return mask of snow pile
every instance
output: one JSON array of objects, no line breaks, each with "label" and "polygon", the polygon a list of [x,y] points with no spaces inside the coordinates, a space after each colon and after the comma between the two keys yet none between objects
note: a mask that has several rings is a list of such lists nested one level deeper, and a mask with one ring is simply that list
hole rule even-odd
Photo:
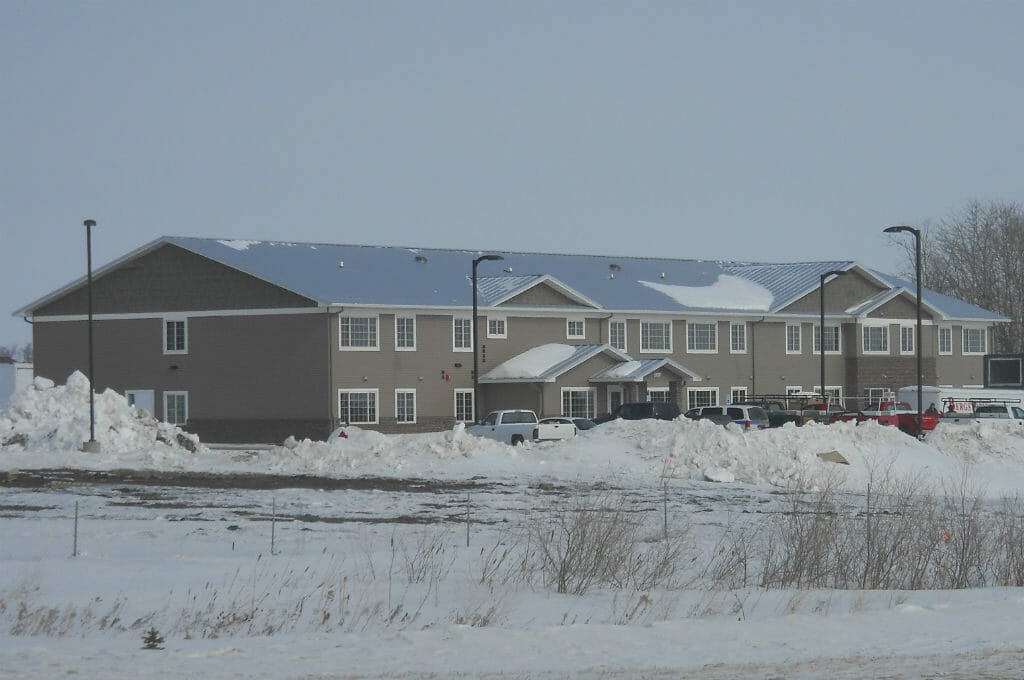
[{"label": "snow pile", "polygon": [[964,424],[939,423],[927,437],[928,444],[948,453],[954,453],[973,463],[981,458],[995,458],[1024,464],[1022,456],[1024,449],[1024,421],[1013,419],[984,419]]},{"label": "snow pile", "polygon": [[[32,384],[14,394],[6,409],[0,413],[0,447],[6,450],[33,451],[77,451],[90,437],[89,379],[77,371],[68,378],[66,385],[58,386],[46,378],[36,377]],[[198,437],[184,432],[176,426],[159,421],[147,412],[130,406],[124,396],[110,390],[95,395],[95,437],[104,452],[112,453],[142,450],[193,452],[201,448]]]}]

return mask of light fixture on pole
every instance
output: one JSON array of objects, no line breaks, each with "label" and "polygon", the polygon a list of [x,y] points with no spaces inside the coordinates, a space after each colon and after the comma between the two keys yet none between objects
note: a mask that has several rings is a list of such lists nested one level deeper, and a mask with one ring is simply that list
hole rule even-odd
[{"label": "light fixture on pole", "polygon": [[847,273],[842,270],[830,270],[820,275],[819,298],[820,317],[819,332],[820,370],[820,391],[824,408],[823,421],[826,425],[830,423],[829,403],[826,396],[825,347],[825,308],[824,287],[826,278],[833,276],[839,276]]},{"label": "light fixture on pole", "polygon": [[921,270],[921,230],[910,226],[902,225],[886,227],[884,233],[894,233],[907,232],[913,234],[915,241],[915,268],[916,290],[916,328],[915,341],[917,385],[917,431],[916,435],[919,440],[923,438],[922,422],[923,404],[922,384],[923,380],[922,351],[922,293]]},{"label": "light fixture on pole", "polygon": [[96,225],[96,220],[86,219],[83,223],[86,228],[87,264],[87,340],[89,387],[90,428],[90,439],[83,444],[82,450],[86,452],[100,452],[100,444],[95,439],[95,406],[93,330],[93,303],[92,280],[91,235],[91,228]]},{"label": "light fixture on pole", "polygon": [[484,254],[472,260],[471,280],[472,284],[472,320],[471,325],[473,356],[473,386],[472,409],[472,419],[474,423],[478,422],[478,411],[477,407],[478,397],[478,362],[479,348],[477,328],[478,302],[477,267],[481,261],[496,261],[503,260],[503,256],[491,254]]}]

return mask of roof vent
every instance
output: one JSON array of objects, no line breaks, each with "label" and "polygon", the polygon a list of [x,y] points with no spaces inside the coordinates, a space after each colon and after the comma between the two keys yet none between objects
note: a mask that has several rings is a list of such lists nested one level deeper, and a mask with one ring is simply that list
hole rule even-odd
[{"label": "roof vent", "polygon": [[414,260],[418,263],[424,264],[428,262],[428,258],[426,256],[422,255],[416,255]]},{"label": "roof vent", "polygon": [[338,267],[340,268],[344,268],[345,265],[344,260],[339,260]]},{"label": "roof vent", "polygon": [[506,273],[512,273],[513,271],[512,267],[510,266],[505,268],[502,270]]},{"label": "roof vent", "polygon": [[666,275],[665,272],[661,272],[659,276],[660,279],[665,279]]}]

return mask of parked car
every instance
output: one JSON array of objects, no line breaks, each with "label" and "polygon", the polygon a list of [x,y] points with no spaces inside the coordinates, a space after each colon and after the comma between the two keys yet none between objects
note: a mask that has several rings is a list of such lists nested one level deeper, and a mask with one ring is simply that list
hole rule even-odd
[{"label": "parked car", "polygon": [[761,406],[742,404],[731,404],[726,406],[714,406],[698,407],[688,410],[685,415],[693,419],[711,419],[722,424],[732,423],[738,425],[745,430],[758,429],[766,429],[770,426],[767,412]]},{"label": "parked car", "polygon": [[573,438],[577,435],[579,429],[572,418],[568,417],[560,416],[558,417],[547,417],[540,419],[538,429],[533,438],[538,441],[557,440],[561,440]]},{"label": "parked car", "polygon": [[752,397],[733,405],[748,405],[761,407],[767,413],[769,427],[780,427],[785,424],[791,422],[798,426],[803,426],[805,419],[802,408],[806,398],[795,398],[791,395],[781,395],[765,395]]},{"label": "parked car", "polygon": [[660,401],[649,401],[645,402],[634,402],[620,404],[612,413],[593,419],[596,425],[619,418],[627,420],[657,419],[666,420],[672,420],[680,415],[680,408],[675,403]]},{"label": "parked car", "polygon": [[1009,420],[1024,421],[1024,409],[1019,405],[1019,400],[991,400],[987,399],[981,400],[976,399],[970,401],[973,410],[969,413],[947,409],[939,422],[946,424],[966,424],[974,422],[981,422],[987,420]]},{"label": "parked car", "polygon": [[[473,435],[492,439],[512,445],[520,445],[528,441],[539,440],[563,439],[566,431],[561,423],[540,423],[534,411],[519,409],[491,411],[479,424],[468,427],[466,431]],[[575,425],[569,424],[573,429],[571,436],[575,436]]]},{"label": "parked car", "polygon": [[588,430],[595,427],[596,423],[591,419],[579,417],[575,417],[571,419],[576,426],[579,431]]}]

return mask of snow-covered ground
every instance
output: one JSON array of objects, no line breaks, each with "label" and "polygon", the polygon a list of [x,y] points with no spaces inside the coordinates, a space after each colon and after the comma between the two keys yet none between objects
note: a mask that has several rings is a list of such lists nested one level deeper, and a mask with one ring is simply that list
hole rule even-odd
[{"label": "snow-covered ground", "polygon": [[[859,495],[874,480],[916,480],[937,486],[966,479],[979,493],[993,500],[1024,489],[1024,429],[1012,422],[939,429],[923,443],[876,424],[788,427],[749,433],[688,420],[607,423],[568,441],[513,448],[455,431],[391,436],[356,429],[334,442],[291,441],[267,450],[219,451],[129,408],[120,394],[96,395],[98,455],[77,450],[89,434],[87,380],[73,375],[65,387],[38,380],[0,413],[0,524],[0,677],[277,677],[699,678],[770,677],[1020,677],[1024,662],[1024,589],[1004,587],[948,591],[912,591],[712,589],[698,585],[644,590],[593,587],[582,595],[557,594],[554,588],[495,576],[509,571],[498,559],[537,513],[552,513],[571,496],[570,486],[621,490],[654,531],[662,525],[685,539],[696,559],[711,553],[725,528],[751,516],[778,514],[790,489],[838,485]],[[340,481],[323,487],[246,489],[56,483],[41,488],[16,483],[32,471],[56,468],[317,476]],[[162,650],[142,650],[142,634],[152,626],[165,638]],[[345,479],[385,479],[356,489]],[[838,453],[849,465],[825,461]]]}]

